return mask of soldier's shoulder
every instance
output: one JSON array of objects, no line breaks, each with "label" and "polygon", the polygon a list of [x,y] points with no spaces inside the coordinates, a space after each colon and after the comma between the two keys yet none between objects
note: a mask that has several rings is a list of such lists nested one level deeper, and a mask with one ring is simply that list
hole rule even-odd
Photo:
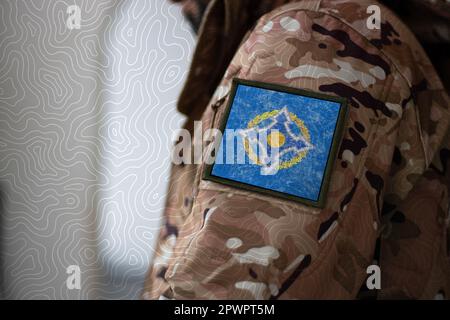
[{"label": "soldier's shoulder", "polygon": [[[264,32],[269,32],[281,34],[298,30],[299,37],[316,29],[327,30],[331,37],[340,35],[345,38],[348,33],[344,30],[352,30],[353,37],[357,33],[359,40],[348,37],[347,41],[364,41],[367,45],[375,47],[389,64],[397,71],[411,88],[426,76],[429,90],[439,90],[443,88],[442,84],[432,64],[423,48],[409,28],[399,19],[395,13],[385,6],[372,0],[351,1],[347,0],[338,1],[330,0],[304,0],[304,1],[289,3],[278,7],[267,13],[259,19],[257,27]],[[374,23],[375,18],[379,19],[378,23]]]}]

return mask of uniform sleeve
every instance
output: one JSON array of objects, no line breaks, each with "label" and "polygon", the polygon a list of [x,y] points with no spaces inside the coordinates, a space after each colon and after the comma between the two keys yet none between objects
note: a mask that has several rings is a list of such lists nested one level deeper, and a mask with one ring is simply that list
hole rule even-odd
[{"label": "uniform sleeve", "polygon": [[[403,271],[399,279],[407,281],[407,269],[413,265],[418,273],[435,270],[437,264],[426,261],[424,257],[442,258],[443,225],[435,222],[446,210],[448,193],[442,177],[446,164],[436,155],[447,152],[442,147],[448,124],[448,99],[434,91],[433,83],[423,86],[418,82],[412,87],[380,50],[350,26],[334,16],[312,10],[289,10],[282,7],[260,19],[238,50],[202,117],[203,128],[216,128],[224,114],[224,108],[212,109],[218,100],[227,100],[233,78],[272,83],[346,98],[350,107],[336,161],[333,163],[325,206],[318,208],[240,189],[203,179],[204,165],[199,166],[192,186],[193,196],[186,219],[181,227],[164,275],[168,288],[164,295],[176,299],[343,299],[354,298],[367,277],[366,268],[371,265],[377,239],[381,233],[392,240],[383,241],[382,268],[386,288],[398,291],[394,277]],[[429,247],[435,251],[421,256]],[[433,168],[432,159],[438,159]],[[414,202],[422,196],[423,202]],[[438,281],[437,276],[428,281]],[[423,280],[417,287],[424,286]]]},{"label": "uniform sleeve", "polygon": [[[450,105],[447,95],[443,90],[428,90],[425,83],[421,90],[414,93],[410,103],[411,119],[404,121],[400,127],[392,164],[391,178],[386,192],[382,215],[383,224],[380,261],[382,276],[382,288],[379,298],[437,299],[448,298],[450,293],[450,262],[448,248],[450,161],[450,138],[448,128],[448,109]],[[411,132],[419,131],[421,139],[417,144],[423,152],[411,145]]]},{"label": "uniform sleeve", "polygon": [[[237,78],[281,85],[342,97],[349,101],[349,112],[337,158],[333,163],[325,207],[318,208],[201,179],[205,167],[200,166],[193,187],[195,193],[191,210],[180,231],[164,276],[169,288],[164,295],[177,299],[253,299],[354,298],[366,277],[366,268],[370,264],[378,233],[379,197],[366,177],[375,176],[375,172],[386,178],[392,157],[400,115],[397,105],[401,104],[400,89],[393,85],[395,72],[379,51],[353,29],[332,16],[310,10],[288,10],[282,8],[262,17],[236,53],[202,119],[204,128],[216,127],[225,112],[222,107],[215,113],[211,106],[219,99],[228,99],[232,79]],[[381,148],[381,152],[374,150],[374,146]]]}]

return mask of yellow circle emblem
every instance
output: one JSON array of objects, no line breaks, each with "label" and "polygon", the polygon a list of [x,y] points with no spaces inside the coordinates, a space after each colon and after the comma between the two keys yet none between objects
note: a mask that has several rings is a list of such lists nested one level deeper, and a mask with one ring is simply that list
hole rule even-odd
[{"label": "yellow circle emblem", "polygon": [[[283,161],[281,161],[277,167],[279,169],[285,169],[293,166],[299,163],[305,157],[309,150],[310,149],[303,149],[290,159]],[[283,146],[286,141],[286,137],[284,133],[278,132],[271,132],[267,137],[267,144],[272,147],[279,148]],[[248,129],[256,127],[260,123],[265,120],[275,116],[282,111],[277,109],[272,111],[266,112],[258,115],[249,122],[247,126]],[[302,135],[309,144],[310,142],[310,134],[308,129],[305,125],[303,121],[294,114],[289,111],[289,117],[297,127],[300,131]],[[255,163],[259,165],[263,165],[262,160],[261,162],[254,150],[250,147],[248,139],[244,139],[244,147],[246,152],[251,160]]]},{"label": "yellow circle emblem", "polygon": [[285,142],[285,137],[282,133],[278,132],[273,132],[269,134],[267,138],[267,142],[271,147],[275,147],[277,148],[282,146]]}]

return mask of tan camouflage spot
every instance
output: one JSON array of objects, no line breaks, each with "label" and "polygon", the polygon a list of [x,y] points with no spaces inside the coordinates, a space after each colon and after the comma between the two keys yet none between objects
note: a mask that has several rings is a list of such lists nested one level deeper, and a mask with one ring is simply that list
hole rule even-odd
[{"label": "tan camouflage spot", "polygon": [[223,86],[218,86],[214,94],[213,98],[217,100],[219,100],[225,96],[229,92],[230,88],[228,85],[221,85]]},{"label": "tan camouflage spot", "polygon": [[269,283],[269,289],[270,291],[272,296],[277,296],[279,292],[279,290],[276,284],[271,283],[270,285]]},{"label": "tan camouflage spot", "polygon": [[171,257],[173,253],[173,248],[175,244],[176,240],[176,239],[175,235],[170,235],[165,241],[161,243],[160,250],[160,254],[156,257],[154,261],[154,265],[163,266],[167,265],[168,261]]},{"label": "tan camouflage spot", "polygon": [[171,273],[170,274],[169,276],[168,274],[168,278],[173,277],[175,274],[180,264],[178,261],[174,266]]},{"label": "tan camouflage spot", "polygon": [[334,221],[328,229],[320,238],[318,241],[320,243],[324,241],[332,232],[338,225],[338,221]]},{"label": "tan camouflage spot", "polygon": [[345,80],[350,83],[359,80],[360,82],[365,88],[369,86],[374,84],[376,81],[372,76],[364,72],[359,71],[353,68],[353,67],[350,63],[336,59],[333,59],[333,62],[337,64],[341,69],[341,75],[343,80]]},{"label": "tan camouflage spot", "polygon": [[273,22],[271,21],[269,21],[263,26],[262,31],[267,33],[268,32],[272,29],[273,25]]},{"label": "tan camouflage spot", "polygon": [[217,208],[218,207],[212,207],[214,208],[210,208],[206,214],[204,221],[204,225],[206,225],[207,222],[210,218],[212,214]]},{"label": "tan camouflage spot", "polygon": [[280,24],[285,30],[290,32],[294,32],[300,29],[300,24],[297,20],[290,17],[284,17],[280,20]]},{"label": "tan camouflage spot", "polygon": [[384,80],[386,77],[385,71],[380,67],[379,66],[376,66],[371,68],[370,67],[369,71],[373,76],[380,80]]},{"label": "tan camouflage spot", "polygon": [[444,295],[441,293],[439,293],[435,295],[434,300],[444,300]]},{"label": "tan camouflage spot", "polygon": [[374,221],[373,224],[373,228],[376,232],[378,229],[378,225],[376,221]]},{"label": "tan camouflage spot", "polygon": [[388,109],[398,114],[400,118],[402,115],[403,111],[402,107],[398,104],[395,104],[387,102],[386,105]]},{"label": "tan camouflage spot", "polygon": [[233,238],[229,238],[226,243],[227,248],[231,249],[235,249],[240,247],[242,244],[242,240],[238,238],[234,237]]},{"label": "tan camouflage spot", "polygon": [[431,120],[436,122],[440,120],[443,116],[441,110],[437,107],[434,105],[432,105],[430,112],[430,116]]},{"label": "tan camouflage spot", "polygon": [[168,236],[167,240],[167,244],[170,246],[174,246],[176,242],[176,237],[175,235],[171,235],[169,236]]},{"label": "tan camouflage spot", "polygon": [[277,249],[271,246],[266,246],[258,248],[250,248],[247,252],[243,253],[231,253],[237,259],[239,263],[244,264],[253,264],[251,263],[267,266],[269,265],[270,261],[279,257],[279,253]]},{"label": "tan camouflage spot", "polygon": [[404,143],[401,143],[400,148],[400,150],[410,150],[410,144],[406,142],[402,142]]},{"label": "tan camouflage spot", "polygon": [[285,78],[290,79],[302,77],[306,77],[318,79],[323,78],[334,78],[345,82],[350,84],[354,82],[359,81],[365,89],[370,85],[372,85],[376,82],[375,78],[368,74],[354,69],[351,64],[337,59],[333,59],[333,61],[340,69],[336,71],[330,68],[321,67],[316,65],[308,64],[304,64],[299,66],[294,69],[290,70],[285,73]]},{"label": "tan camouflage spot", "polygon": [[304,254],[300,255],[284,269],[283,272],[286,273],[298,266],[303,260],[306,257],[303,255]]},{"label": "tan camouflage spot", "polygon": [[264,298],[264,293],[267,288],[267,285],[261,282],[244,281],[240,281],[240,282],[235,283],[235,287],[242,290],[249,291],[256,300],[263,300]]},{"label": "tan camouflage spot", "polygon": [[350,150],[346,149],[342,154],[342,159],[350,163],[353,163],[354,159],[354,155]]}]

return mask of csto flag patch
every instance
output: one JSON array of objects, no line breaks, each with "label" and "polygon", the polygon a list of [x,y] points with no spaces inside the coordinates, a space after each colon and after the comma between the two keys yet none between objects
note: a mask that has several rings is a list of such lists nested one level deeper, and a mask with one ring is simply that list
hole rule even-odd
[{"label": "csto flag patch", "polygon": [[347,111],[346,100],[341,98],[279,85],[238,79],[234,79],[229,99],[220,128],[222,134],[214,163],[206,167],[204,179],[236,187],[305,203],[312,206],[323,207],[330,173],[342,133]]}]

